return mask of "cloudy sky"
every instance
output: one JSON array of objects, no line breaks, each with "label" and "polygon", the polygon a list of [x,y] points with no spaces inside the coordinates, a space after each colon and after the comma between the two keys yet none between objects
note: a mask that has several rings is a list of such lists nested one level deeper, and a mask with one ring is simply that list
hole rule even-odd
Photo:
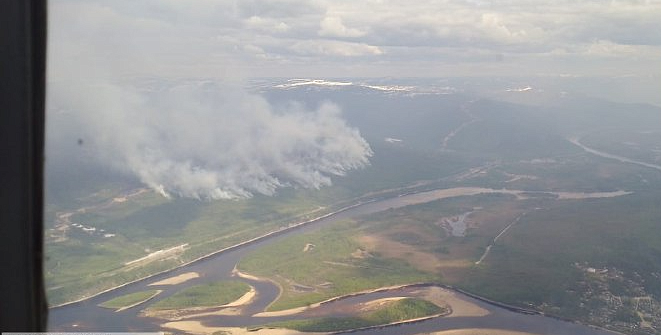
[{"label": "cloudy sky", "polygon": [[259,76],[310,77],[492,75],[524,74],[543,75],[660,75],[661,68],[661,1],[648,0],[616,1],[597,0],[589,1],[562,0],[550,1],[513,0],[493,1],[469,0],[420,0],[412,1],[364,0],[203,0],[193,1],[171,0],[50,0],[49,74],[52,79],[64,76],[93,74],[226,77],[245,78]]}]

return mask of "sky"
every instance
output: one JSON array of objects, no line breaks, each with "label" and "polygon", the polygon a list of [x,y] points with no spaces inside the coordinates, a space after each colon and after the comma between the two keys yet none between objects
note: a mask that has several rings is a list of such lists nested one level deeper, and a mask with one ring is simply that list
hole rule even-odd
[{"label": "sky", "polygon": [[224,78],[277,77],[389,77],[522,75],[581,76],[659,76],[661,68],[661,1],[558,0],[554,1],[513,0],[491,1],[469,0],[420,0],[412,1],[364,0],[242,0],[238,1],[212,0],[185,1],[179,0],[50,0],[49,5],[49,77],[53,79],[74,75],[115,76],[213,77]]}]

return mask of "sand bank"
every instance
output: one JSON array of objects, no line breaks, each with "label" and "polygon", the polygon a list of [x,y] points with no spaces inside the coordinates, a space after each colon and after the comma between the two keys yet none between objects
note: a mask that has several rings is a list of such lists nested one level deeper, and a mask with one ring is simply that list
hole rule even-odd
[{"label": "sand bank", "polygon": [[467,300],[461,295],[454,291],[438,287],[430,287],[425,289],[423,294],[421,297],[439,306],[449,306],[452,311],[447,317],[474,317],[485,316],[491,313],[489,311]]},{"label": "sand bank", "polygon": [[182,274],[168,278],[149,284],[148,286],[167,285],[175,285],[186,282],[187,281],[199,277],[199,274],[196,272],[189,272]]},{"label": "sand bank", "polygon": [[301,313],[305,311],[310,308],[303,306],[305,307],[301,307],[284,310],[277,311],[263,312],[253,315],[253,317],[276,317],[293,315]]}]

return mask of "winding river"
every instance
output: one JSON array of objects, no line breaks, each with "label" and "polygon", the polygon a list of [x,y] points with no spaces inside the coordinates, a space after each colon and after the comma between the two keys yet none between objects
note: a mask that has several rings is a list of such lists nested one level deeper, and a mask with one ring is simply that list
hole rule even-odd
[{"label": "winding river", "polygon": [[[126,285],[82,301],[49,309],[49,331],[102,331],[106,332],[137,331],[160,331],[163,320],[139,316],[141,305],[118,312],[97,306],[103,302],[126,294],[155,288],[148,285],[157,281],[191,272],[197,272],[199,277],[174,285],[156,287],[164,291],[149,302],[155,302],[185,288],[202,283],[229,279],[242,280],[253,286],[257,292],[255,299],[244,310],[242,315],[222,315],[205,317],[200,321],[209,326],[247,326],[302,317],[306,314],[292,316],[264,317],[249,316],[263,311],[279,294],[279,288],[272,283],[233,277],[232,271],[241,258],[254,250],[292,235],[307,232],[328,225],[343,219],[351,218],[395,208],[447,198],[488,193],[512,195],[524,200],[531,192],[503,189],[499,190],[473,187],[442,189],[402,195],[353,206],[277,235],[271,235],[248,244],[219,253],[165,273]],[[454,297],[488,311],[487,315],[471,316],[439,317],[419,322],[381,329],[360,331],[366,334],[412,334],[453,329],[474,328],[502,329],[542,334],[604,335],[613,333],[540,315],[531,315],[515,312],[452,290]],[[362,302],[383,298],[399,296],[406,292],[401,291],[414,288],[401,289],[365,294],[325,304],[324,308],[341,310],[341,304]],[[614,197],[630,193],[620,191],[603,193],[539,192],[555,196],[559,199],[576,199]]]}]

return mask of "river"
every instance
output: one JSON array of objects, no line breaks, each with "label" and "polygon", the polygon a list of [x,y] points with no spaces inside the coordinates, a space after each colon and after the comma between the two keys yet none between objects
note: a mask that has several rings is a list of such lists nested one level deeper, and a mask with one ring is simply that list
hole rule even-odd
[{"label": "river", "polygon": [[[239,260],[254,250],[292,235],[307,232],[333,223],[343,219],[351,218],[395,208],[447,198],[487,193],[509,194],[524,200],[530,192],[504,189],[500,190],[473,187],[442,189],[402,195],[353,206],[344,210],[279,234],[260,239],[253,243],[234,248],[156,276],[129,284],[82,301],[50,309],[49,318],[49,331],[102,331],[106,332],[137,331],[160,331],[163,320],[137,316],[144,304],[118,312],[99,307],[98,304],[122,295],[154,288],[150,283],[190,272],[197,272],[199,277],[175,285],[158,287],[164,291],[149,302],[155,302],[185,288],[202,283],[232,279],[245,281],[256,289],[257,295],[255,299],[244,311],[243,316],[221,316],[205,317],[203,321],[205,325],[224,326],[245,326],[295,318],[291,316],[264,318],[249,316],[263,311],[279,294],[279,288],[271,283],[233,277],[232,272]],[[423,332],[468,328],[489,328],[513,330],[541,334],[603,335],[612,333],[539,315],[529,315],[515,312],[454,292],[459,299],[476,305],[490,312],[483,316],[471,316],[440,317],[420,322],[383,329],[360,331],[366,334],[415,334]],[[386,297],[401,295],[402,291],[378,292],[351,298],[357,302]],[[620,191],[604,193],[582,194],[580,198],[597,198],[621,196],[629,193]],[[561,193],[547,192],[563,199]],[[323,308],[334,308],[333,302]]]},{"label": "river", "polygon": [[661,166],[640,161],[608,153],[601,151],[588,147],[581,143],[579,138],[570,138],[569,141],[574,144],[580,147],[587,152],[597,156],[616,160],[624,163],[628,163],[637,165],[661,171]]}]

